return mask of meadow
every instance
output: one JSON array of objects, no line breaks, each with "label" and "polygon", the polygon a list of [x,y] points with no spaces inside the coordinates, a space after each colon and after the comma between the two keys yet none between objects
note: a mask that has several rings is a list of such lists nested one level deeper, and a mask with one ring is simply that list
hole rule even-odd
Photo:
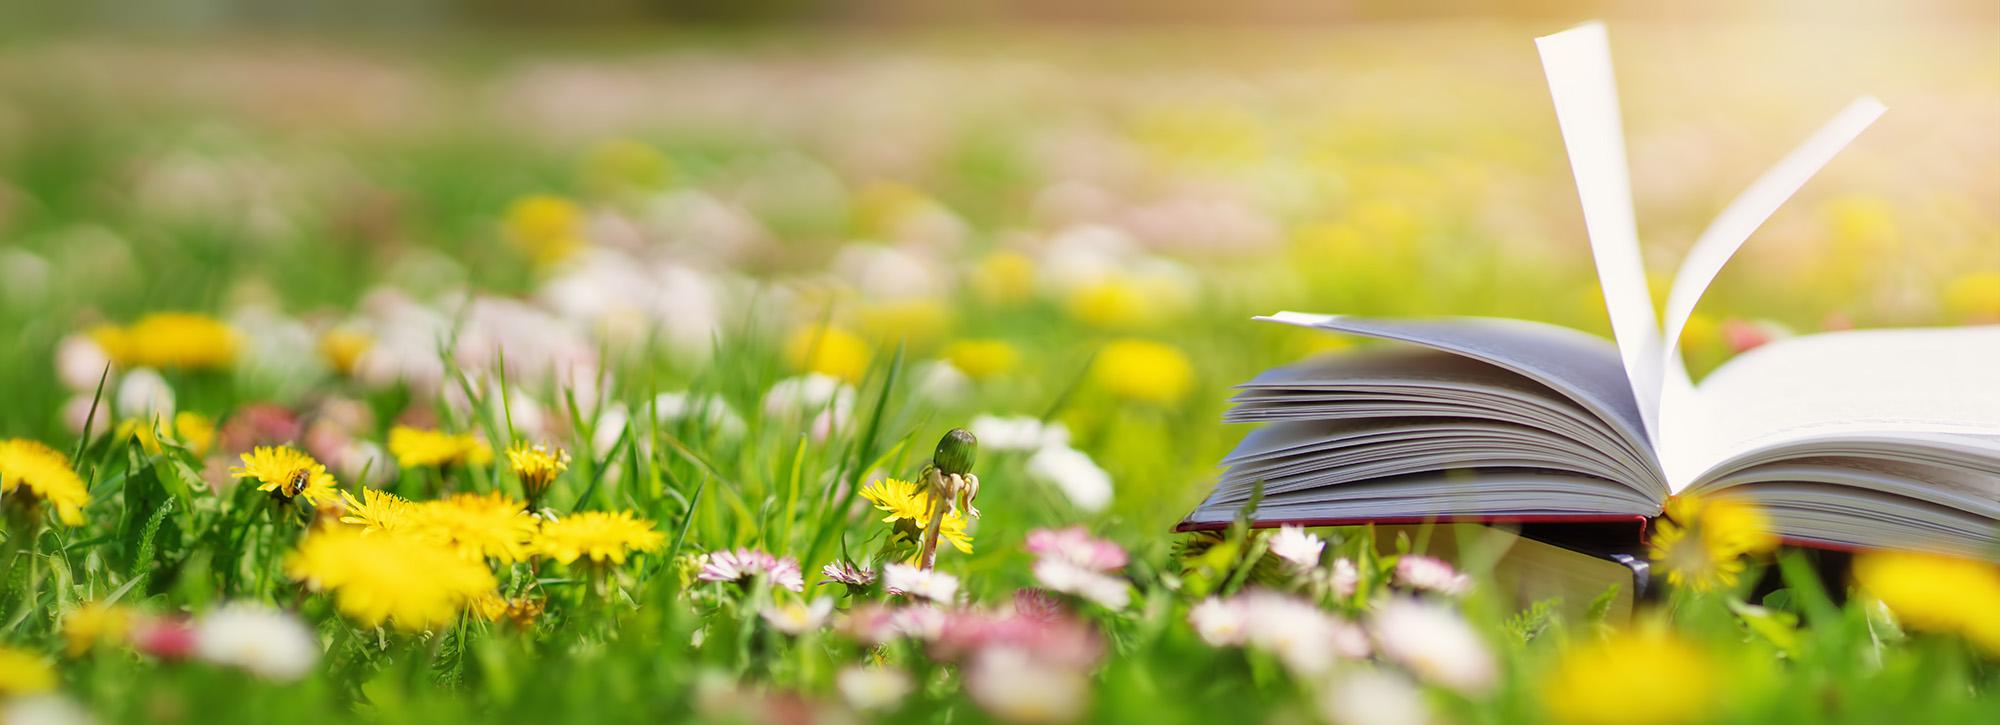
[{"label": "meadow", "polygon": [[[1360,343],[1249,321],[1274,311],[1521,316],[1609,334],[1565,158],[1530,38],[1553,28],[1465,22],[1328,31],[906,33],[469,36],[13,38],[0,47],[0,558],[0,716],[7,722],[560,721],[1969,722],[2000,721],[2000,570],[1987,563],[1894,552],[1859,554],[1852,577],[1824,578],[1757,528],[1760,513],[1729,502],[1683,501],[1654,553],[1675,584],[1629,618],[1513,605],[1478,562],[1446,562],[1354,529],[1231,529],[1214,536],[1173,534],[1244,429],[1219,422],[1232,386],[1269,367]],[[1815,27],[1614,26],[1642,234],[1662,275],[1717,209],[1792,143],[1856,94],[1880,95],[1891,112],[1771,220],[1713,287],[1682,341],[1699,370],[1772,338],[1829,328],[2000,323],[2000,50],[1980,26]]]}]

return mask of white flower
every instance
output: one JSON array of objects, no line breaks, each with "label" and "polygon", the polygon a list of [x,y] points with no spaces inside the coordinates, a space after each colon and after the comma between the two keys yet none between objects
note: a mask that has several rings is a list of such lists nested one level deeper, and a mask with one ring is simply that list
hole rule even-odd
[{"label": "white flower", "polygon": [[1077,595],[1113,610],[1123,609],[1129,602],[1129,585],[1124,579],[1059,558],[1044,557],[1038,560],[1033,568],[1036,578],[1043,586],[1056,591]]},{"label": "white flower", "polygon": [[1057,422],[1045,424],[1039,419],[1028,416],[1016,416],[1004,417],[982,414],[974,417],[969,425],[969,429],[986,449],[998,451],[1037,451],[1047,448],[1068,448],[1070,433],[1064,424]]},{"label": "white flower", "polygon": [[903,670],[888,666],[868,667],[850,665],[839,672],[836,678],[836,686],[843,700],[851,707],[864,712],[894,710],[914,688],[911,679]]},{"label": "white flower", "polygon": [[660,393],[655,398],[653,404],[655,419],[663,424],[675,423],[685,420],[695,420],[711,431],[724,437],[739,437],[747,430],[744,420],[730,407],[725,399],[719,394],[696,395],[685,390]]},{"label": "white flower", "polygon": [[1396,584],[1412,589],[1454,596],[1464,593],[1471,585],[1470,577],[1456,571],[1449,563],[1433,557],[1417,555],[1403,555],[1397,562],[1394,574]]},{"label": "white flower", "polygon": [[89,725],[97,720],[80,705],[60,694],[41,694],[13,699],[0,706],[0,722],[9,725]]},{"label": "white flower", "polygon": [[981,651],[975,658],[966,679],[967,690],[976,703],[998,719],[1014,722],[1062,722],[1077,719],[1088,704],[1090,684],[1085,673],[1074,669],[1036,661],[1030,653],[1014,646],[994,646]]},{"label": "white flower", "polygon": [[1334,561],[1329,579],[1333,593],[1336,597],[1344,599],[1353,596],[1359,585],[1359,571],[1353,561],[1342,556]]},{"label": "white flower", "polygon": [[1425,725],[1432,722],[1431,712],[1421,690],[1405,678],[1370,667],[1339,675],[1320,691],[1318,702],[1324,718],[1335,725]]},{"label": "white flower", "polygon": [[799,635],[809,631],[817,631],[825,622],[833,609],[833,601],[825,596],[814,599],[810,604],[794,602],[773,606],[768,606],[761,610],[760,615],[774,628],[789,635]]},{"label": "white flower", "polygon": [[1246,607],[1237,599],[1225,600],[1210,596],[1189,610],[1189,621],[1199,636],[1208,644],[1215,647],[1240,646],[1246,641],[1248,623]]},{"label": "white flower", "polygon": [[1403,666],[1420,679],[1469,694],[1478,694],[1490,689],[1497,681],[1498,671],[1494,656],[1478,633],[1454,610],[1443,604],[1398,597],[1384,602],[1374,613],[1371,629],[1378,649],[1386,658]]},{"label": "white flower", "polygon": [[946,277],[932,260],[895,248],[872,244],[853,244],[839,250],[830,266],[836,275],[849,283],[866,299],[879,301],[942,299],[946,292]]},{"label": "white flower", "polygon": [[320,643],[312,630],[294,615],[254,603],[240,602],[225,605],[201,617],[195,624],[196,654],[200,659],[213,663],[238,667],[265,679],[276,681],[294,681],[304,677],[313,667],[322,653]]},{"label": "white flower", "polygon": [[1030,477],[1055,486],[1062,491],[1072,503],[1085,512],[1099,512],[1110,503],[1113,495],[1112,481],[1109,473],[1097,466],[1087,454],[1067,447],[1046,447],[1031,456],[1026,465]]},{"label": "white flower", "polygon": [[854,404],[855,392],[853,388],[840,380],[820,373],[810,373],[785,379],[773,384],[764,397],[763,404],[766,414],[775,417],[796,417],[825,411],[834,413],[835,418],[844,419],[850,416]]},{"label": "white flower", "polygon": [[1313,676],[1325,673],[1342,653],[1334,647],[1340,626],[1333,616],[1307,601],[1280,594],[1261,590],[1242,595],[1243,604],[1246,608],[1246,641],[1252,646],[1276,655],[1287,667],[1302,676]]},{"label": "white flower", "polygon": [[121,418],[146,420],[171,419],[175,409],[175,396],[173,390],[160,374],[148,368],[138,368],[123,374],[116,391],[115,400],[115,410]]},{"label": "white flower", "polygon": [[58,343],[55,355],[55,366],[58,378],[71,390],[83,392],[94,392],[102,374],[110,361],[106,351],[95,341],[84,334],[69,334]]},{"label": "white flower", "polygon": [[1296,525],[1286,525],[1281,527],[1278,533],[1269,540],[1269,551],[1283,560],[1296,572],[1303,572],[1317,567],[1325,542],[1317,536],[1306,532],[1304,528]]},{"label": "white flower", "polygon": [[928,570],[904,564],[887,564],[884,570],[884,586],[891,593],[902,594],[941,603],[949,603],[955,598],[959,585],[958,579],[949,574],[935,570]]},{"label": "white flower", "polygon": [[915,390],[918,397],[933,403],[956,403],[964,400],[971,392],[972,381],[967,375],[947,361],[937,360],[924,363],[914,370]]}]

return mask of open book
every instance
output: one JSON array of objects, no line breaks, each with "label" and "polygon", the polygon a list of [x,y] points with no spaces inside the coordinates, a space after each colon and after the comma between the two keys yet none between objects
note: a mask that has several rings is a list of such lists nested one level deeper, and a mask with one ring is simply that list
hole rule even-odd
[{"label": "open book", "polygon": [[1736,357],[1695,385],[1681,362],[1677,341],[1700,296],[1735,250],[1770,214],[1884,110],[1873,98],[1856,101],[1748,187],[1699,237],[1672,282],[1663,315],[1654,308],[1642,268],[1608,45],[1602,25],[1590,24],[1537,40],[1571,163],[1616,342],[1554,325],[1493,318],[1377,319],[1286,312],[1258,319],[1401,343],[1274,369],[1243,385],[1227,420],[1262,423],[1223,462],[1227,468],[1214,494],[1187,517],[1183,529],[1226,525],[1261,487],[1257,520],[1329,524],[1428,520],[1599,521],[1658,516],[1669,496],[1686,493],[1748,496],[1766,509],[1781,536],[1798,543],[1836,547],[1900,547],[2000,559],[2000,326],[1834,332],[1772,342]]}]

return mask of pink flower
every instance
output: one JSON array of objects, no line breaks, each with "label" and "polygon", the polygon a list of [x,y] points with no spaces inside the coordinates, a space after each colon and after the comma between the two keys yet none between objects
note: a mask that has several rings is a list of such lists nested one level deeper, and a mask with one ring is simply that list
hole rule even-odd
[{"label": "pink flower", "polygon": [[864,588],[873,583],[876,577],[875,573],[865,565],[861,565],[845,560],[839,560],[823,566],[822,571],[826,578],[819,583],[839,583],[854,588]]},{"label": "pink flower", "polygon": [[1013,611],[1016,616],[1035,621],[1050,622],[1065,616],[1070,612],[1061,600],[1052,595],[1049,591],[1036,588],[1023,588],[1017,590],[1013,597]]},{"label": "pink flower", "polygon": [[1039,662],[1064,667],[1087,668],[1095,664],[1103,652],[1103,645],[1095,630],[1080,620],[1066,616],[1050,620],[1035,620],[1015,614],[1003,614],[967,609],[950,613],[930,650],[932,657],[942,661],[958,661],[995,648],[1011,648],[1032,652]]},{"label": "pink flower", "polygon": [[1455,596],[1463,593],[1471,587],[1470,577],[1457,572],[1449,563],[1433,557],[1417,555],[1404,555],[1397,561],[1394,577],[1397,584],[1410,589],[1433,592],[1450,596]]},{"label": "pink flower", "polygon": [[1081,567],[1104,572],[1112,572],[1123,568],[1129,561],[1125,551],[1113,542],[1092,537],[1082,526],[1074,526],[1062,529],[1037,529],[1029,533],[1026,540],[1026,549],[1044,559],[1059,559]]},{"label": "pink flower", "polygon": [[1330,583],[1333,594],[1338,598],[1345,599],[1353,596],[1359,585],[1359,573],[1358,569],[1352,560],[1342,557],[1334,561],[1330,577]]},{"label": "pink flower", "polygon": [[755,549],[740,548],[732,551],[711,552],[705,556],[698,577],[701,581],[722,582],[746,582],[762,575],[768,582],[795,592],[802,591],[803,585],[802,573],[796,560],[789,557],[780,558]]},{"label": "pink flower", "polygon": [[183,660],[194,656],[198,643],[195,630],[187,620],[178,618],[158,618],[146,617],[134,622],[130,635],[133,647],[144,654],[164,660]]},{"label": "pink flower", "polygon": [[1281,527],[1278,533],[1270,538],[1268,546],[1270,552],[1281,559],[1295,572],[1304,572],[1317,567],[1326,544],[1322,539],[1306,531],[1302,526],[1286,525]]}]

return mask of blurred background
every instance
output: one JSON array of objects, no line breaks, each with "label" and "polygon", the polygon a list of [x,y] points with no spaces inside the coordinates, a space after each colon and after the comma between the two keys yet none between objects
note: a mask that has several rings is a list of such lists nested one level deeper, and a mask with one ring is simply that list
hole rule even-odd
[{"label": "blurred background", "polygon": [[[914,359],[946,358],[983,385],[964,409],[1041,414],[1107,339],[1163,340],[1191,358],[1197,386],[1146,402],[1160,436],[1128,436],[1141,448],[1181,440],[1175,460],[1113,473],[1168,475],[1169,508],[1184,506],[1227,441],[1213,425],[1230,383],[1337,342],[1266,329],[1246,318],[1278,310],[1519,316],[1606,331],[1575,196],[1532,39],[1595,16],[1608,19],[1621,85],[1641,229],[1657,295],[1691,239],[1737,191],[1856,95],[1878,95],[1891,111],[1763,227],[1706,297],[1686,343],[1699,369],[1774,336],[1854,326],[1959,324],[2000,321],[2000,10],[1994,3],[1594,2],[1182,1],[1034,2],[361,0],[339,3],[193,0],[16,4],[0,23],[0,335],[8,343],[0,426],[15,434],[70,431],[99,368],[62,369],[62,342],[160,310],[191,310],[228,320],[250,349],[225,400],[301,401],[335,377],[423,389],[436,334],[403,331],[406,319],[463,320],[468,299],[486,300],[488,335],[596,363],[645,351],[623,380],[685,381],[702,376],[716,338],[783,338],[791,329],[826,322],[881,352],[902,344]],[[1085,408],[1065,418],[1087,440],[1095,415]]]}]

